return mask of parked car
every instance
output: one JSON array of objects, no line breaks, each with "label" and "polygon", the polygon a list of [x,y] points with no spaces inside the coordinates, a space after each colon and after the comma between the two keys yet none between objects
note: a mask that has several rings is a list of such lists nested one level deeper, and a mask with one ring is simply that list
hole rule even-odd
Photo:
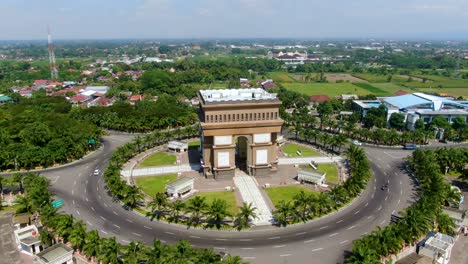
[{"label": "parked car", "polygon": [[354,140],[352,143],[355,145],[360,146],[363,144],[357,140]]},{"label": "parked car", "polygon": [[417,145],[413,143],[408,143],[404,144],[404,149],[409,150],[415,150],[417,149]]}]

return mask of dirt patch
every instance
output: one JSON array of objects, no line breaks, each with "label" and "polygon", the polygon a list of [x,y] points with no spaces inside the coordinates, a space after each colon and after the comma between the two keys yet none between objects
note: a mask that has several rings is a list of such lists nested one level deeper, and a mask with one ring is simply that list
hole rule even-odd
[{"label": "dirt patch", "polygon": [[[401,78],[408,79],[411,77],[413,81],[423,82],[423,79],[418,77],[406,75],[396,75]],[[430,80],[426,79],[426,82],[431,82]]]},{"label": "dirt patch", "polygon": [[342,81],[346,82],[347,81],[352,83],[361,82],[367,82],[366,80],[353,76],[350,74],[342,74],[328,73],[324,75],[326,76],[326,77],[329,82],[333,82]]}]

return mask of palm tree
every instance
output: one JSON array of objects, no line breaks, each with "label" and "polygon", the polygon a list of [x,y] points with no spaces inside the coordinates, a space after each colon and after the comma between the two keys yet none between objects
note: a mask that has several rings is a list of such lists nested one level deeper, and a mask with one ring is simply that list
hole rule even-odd
[{"label": "palm tree", "polygon": [[195,223],[196,227],[200,221],[201,215],[207,210],[208,206],[208,205],[205,201],[205,197],[197,196],[193,197],[195,198],[189,200],[186,210],[187,212],[192,214],[191,215],[189,221],[191,223]]},{"label": "palm tree", "polygon": [[100,242],[101,242],[99,234],[97,230],[93,230],[85,234],[85,243],[83,247],[83,251],[89,258],[93,258],[98,256],[100,253]]},{"label": "palm tree", "polygon": [[153,199],[148,205],[153,213],[151,218],[153,221],[155,215],[158,220],[159,220],[163,213],[163,210],[167,207],[168,201],[167,196],[163,193],[157,193],[153,198]]},{"label": "palm tree", "polygon": [[14,204],[19,205],[19,208],[16,210],[19,212],[27,212],[31,213],[33,212],[32,208],[33,206],[31,202],[31,200],[24,196],[17,196],[15,200],[14,199]]},{"label": "palm tree", "polygon": [[125,185],[123,193],[123,202],[127,205],[132,208],[135,208],[138,202],[144,199],[144,197],[141,188],[137,186],[133,185],[129,186],[130,185]]},{"label": "palm tree", "polygon": [[99,258],[102,262],[103,263],[111,264],[115,264],[119,263],[119,252],[120,246],[117,242],[115,237],[111,237],[113,238],[109,238],[103,239],[101,246],[101,253]]},{"label": "palm tree", "polygon": [[75,250],[77,249],[81,250],[83,247],[85,242],[85,238],[86,232],[85,224],[81,220],[74,223],[72,228],[73,228],[68,239],[72,245]]},{"label": "palm tree", "polygon": [[68,240],[68,238],[72,231],[73,225],[73,215],[58,215],[58,219],[56,224],[55,229],[58,235],[59,235],[66,240]]},{"label": "palm tree", "polygon": [[187,240],[180,240],[176,245],[176,254],[179,259],[185,259],[191,255],[192,249],[191,245],[190,244]]},{"label": "palm tree", "polygon": [[302,190],[300,192],[293,197],[293,203],[298,213],[300,218],[305,222],[307,218],[308,209],[312,200],[311,196]]},{"label": "palm tree", "polygon": [[172,203],[169,204],[171,219],[171,220],[175,220],[176,224],[178,221],[178,219],[180,215],[180,212],[185,208],[185,204],[181,200],[177,200]]},{"label": "palm tree", "polygon": [[144,245],[139,242],[136,242],[132,241],[126,246],[125,246],[123,251],[122,258],[124,263],[134,264],[138,264],[139,263],[144,259],[143,256],[142,251],[144,247]]},{"label": "palm tree", "polygon": [[239,256],[232,256],[229,254],[228,254],[224,262],[222,263],[231,264],[242,264],[244,263],[241,257]]},{"label": "palm tree", "polygon": [[225,218],[231,216],[231,215],[228,211],[228,206],[225,200],[220,200],[222,199],[215,198],[212,203],[208,209],[207,213],[208,217],[207,222],[208,222],[208,226],[212,226],[215,225],[219,230],[224,223]]},{"label": "palm tree", "polygon": [[51,246],[55,242],[54,235],[45,228],[39,230],[40,239],[42,244],[47,246]]},{"label": "palm tree", "polygon": [[154,240],[153,243],[153,247],[151,247],[147,250],[146,255],[146,256],[148,260],[147,264],[157,264],[162,263],[164,262],[164,258],[167,253],[167,247],[164,245],[158,240]]},{"label": "palm tree", "polygon": [[453,235],[455,234],[455,231],[456,225],[452,219],[451,220],[450,216],[442,212],[439,212],[436,217],[437,228],[439,232],[446,234]]},{"label": "palm tree", "polygon": [[273,215],[277,221],[279,226],[284,226],[284,227],[288,225],[290,221],[291,215],[294,211],[290,203],[291,202],[280,201],[277,206],[275,204],[276,209]]},{"label": "palm tree", "polygon": [[250,219],[253,219],[257,217],[255,210],[258,208],[254,207],[253,207],[251,203],[248,204],[244,202],[243,203],[241,207],[239,207],[239,213],[236,214],[235,221],[235,225],[239,231],[245,228],[250,226]]}]

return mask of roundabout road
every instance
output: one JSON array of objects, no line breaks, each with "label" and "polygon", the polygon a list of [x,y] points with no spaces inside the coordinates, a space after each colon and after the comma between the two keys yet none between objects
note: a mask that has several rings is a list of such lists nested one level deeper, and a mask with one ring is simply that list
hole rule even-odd
[{"label": "roundabout road", "polygon": [[[102,236],[115,236],[123,245],[133,240],[151,243],[153,239],[158,239],[166,243],[173,243],[181,239],[189,240],[195,247],[212,247],[216,250],[242,256],[245,260],[255,263],[342,263],[344,252],[351,249],[351,241],[373,230],[378,226],[384,226],[388,224],[392,213],[396,213],[412,203],[413,183],[402,167],[404,158],[412,152],[399,149],[389,149],[370,147],[364,147],[369,158],[374,176],[361,196],[348,206],[335,213],[308,223],[294,225],[286,228],[266,227],[257,227],[244,232],[189,229],[183,226],[154,221],[130,211],[125,210],[106,193],[102,176],[93,176],[94,168],[103,170],[114,150],[135,136],[123,134],[114,134],[103,138],[103,147],[94,153],[84,158],[85,161],[60,168],[51,169],[40,173],[51,179],[52,184],[51,189],[56,196],[64,200],[64,206],[61,211],[84,221],[90,229],[97,229]],[[382,191],[380,187],[388,182],[388,189]]]}]

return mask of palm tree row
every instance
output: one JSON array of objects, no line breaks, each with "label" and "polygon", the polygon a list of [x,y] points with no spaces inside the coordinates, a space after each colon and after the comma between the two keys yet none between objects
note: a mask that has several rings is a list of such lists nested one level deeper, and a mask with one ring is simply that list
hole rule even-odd
[{"label": "palm tree row", "polygon": [[104,174],[104,178],[106,182],[107,189],[112,196],[121,201],[128,206],[132,208],[136,207],[138,203],[143,201],[144,197],[140,187],[127,185],[126,181],[122,180],[120,176],[120,172],[125,162],[144,150],[166,143],[172,139],[187,138],[197,135],[199,129],[195,126],[189,126],[189,127],[164,131],[156,131],[150,134],[141,137],[139,136],[132,141],[118,148],[113,154],[108,167]]},{"label": "palm tree row", "polygon": [[450,203],[459,201],[460,196],[452,191],[449,184],[445,182],[439,171],[435,151],[431,150],[417,150],[409,160],[410,167],[419,182],[419,186],[418,195],[419,199],[416,203],[404,210],[401,214],[403,216],[402,220],[383,229],[379,228],[370,234],[365,236],[360,239],[353,242],[352,255],[346,259],[346,263],[381,263],[382,259],[398,253],[403,247],[412,245],[417,242],[431,230],[453,235],[455,226],[450,217],[442,212],[442,206]]},{"label": "palm tree row", "polygon": [[251,227],[251,220],[256,217],[255,208],[251,204],[243,203],[243,205],[239,207],[239,212],[233,216],[228,210],[228,206],[225,200],[218,199],[214,199],[211,204],[208,204],[205,197],[200,196],[196,196],[185,203],[180,200],[169,202],[165,193],[157,193],[148,204],[151,211],[150,215],[152,219],[156,218],[157,220],[164,219],[178,223],[181,222],[190,226],[198,226],[203,224],[206,227],[215,227],[218,229],[229,224],[231,218],[233,219],[232,224],[239,230]]},{"label": "palm tree row", "polygon": [[58,242],[70,243],[74,250],[84,255],[88,258],[105,264],[110,263],[180,263],[243,263],[240,257],[228,256],[224,261],[211,249],[197,249],[192,247],[188,242],[183,240],[174,245],[165,245],[156,240],[150,246],[142,244],[139,242],[131,242],[127,245],[122,245],[116,241],[115,237],[104,238],[99,236],[98,230],[87,231],[86,226],[82,220],[75,220],[72,215],[57,214],[57,209],[53,208],[51,204],[52,198],[52,193],[48,190],[49,182],[46,178],[32,173],[23,175],[22,180],[24,187],[24,193],[22,197],[18,199],[17,203],[21,205],[18,211],[34,213],[38,212],[40,216],[40,220],[43,226],[39,232],[43,244],[49,246]]},{"label": "palm tree row", "polygon": [[321,193],[318,195],[312,194],[308,194],[302,191],[294,197],[291,202],[283,201],[278,204],[274,212],[274,216],[278,225],[283,226],[290,224],[308,220],[325,215],[339,208],[358,195],[365,187],[371,176],[369,163],[363,149],[353,145],[347,151],[350,167],[350,177],[343,185],[335,187],[328,193]]}]

